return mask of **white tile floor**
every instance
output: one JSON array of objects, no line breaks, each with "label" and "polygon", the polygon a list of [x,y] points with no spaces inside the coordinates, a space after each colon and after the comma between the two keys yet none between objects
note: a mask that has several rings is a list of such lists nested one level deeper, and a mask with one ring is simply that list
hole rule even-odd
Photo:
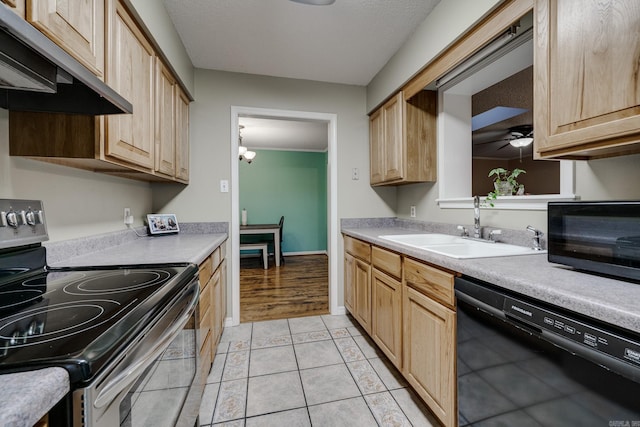
[{"label": "white tile floor", "polygon": [[438,425],[398,372],[359,329],[351,317],[327,315],[242,324],[225,329],[205,390],[200,411],[200,425],[205,426],[287,427],[308,426],[325,427],[414,426],[418,427]]}]

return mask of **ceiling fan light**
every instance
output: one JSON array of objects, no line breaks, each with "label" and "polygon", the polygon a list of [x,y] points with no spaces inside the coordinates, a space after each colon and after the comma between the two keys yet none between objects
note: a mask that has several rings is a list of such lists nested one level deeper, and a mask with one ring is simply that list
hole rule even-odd
[{"label": "ceiling fan light", "polygon": [[249,162],[255,158],[256,154],[256,152],[252,151],[246,151],[244,154],[244,158],[248,160],[246,161],[250,161]]},{"label": "ceiling fan light", "polygon": [[239,146],[239,151],[238,149],[239,156],[244,156],[247,152],[247,148],[244,146]]},{"label": "ceiling fan light", "polygon": [[511,145],[517,148],[525,147],[529,145],[533,142],[533,138],[531,137],[523,137],[515,139],[509,141]]},{"label": "ceiling fan light", "polygon": [[334,4],[335,0],[290,0],[290,1],[302,4],[310,5],[323,6]]}]

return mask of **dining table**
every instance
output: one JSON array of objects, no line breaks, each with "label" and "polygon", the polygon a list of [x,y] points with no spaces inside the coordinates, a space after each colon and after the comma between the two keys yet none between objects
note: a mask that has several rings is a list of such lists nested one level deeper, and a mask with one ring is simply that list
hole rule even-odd
[{"label": "dining table", "polygon": [[276,223],[277,224],[252,224],[240,225],[240,231],[239,229],[241,235],[271,234],[273,235],[275,255],[275,262],[276,266],[280,266],[280,261],[281,259],[280,254],[281,250],[280,241],[280,225]]}]

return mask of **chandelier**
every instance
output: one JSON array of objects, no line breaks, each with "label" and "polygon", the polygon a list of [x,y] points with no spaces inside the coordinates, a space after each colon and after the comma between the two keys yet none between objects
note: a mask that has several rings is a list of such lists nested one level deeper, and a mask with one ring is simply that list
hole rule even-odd
[{"label": "chandelier", "polygon": [[241,132],[244,127],[243,125],[239,125],[239,130],[238,134],[239,138],[239,152],[238,150],[239,157],[239,161],[245,160],[250,164],[255,157],[256,156],[256,152],[248,150],[245,146],[242,145],[242,137]]}]

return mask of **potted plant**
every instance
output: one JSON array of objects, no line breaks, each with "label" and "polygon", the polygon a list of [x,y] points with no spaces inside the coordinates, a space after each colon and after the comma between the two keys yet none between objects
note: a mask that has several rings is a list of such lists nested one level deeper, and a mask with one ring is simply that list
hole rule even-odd
[{"label": "potted plant", "polygon": [[516,168],[512,171],[504,168],[495,168],[490,171],[488,175],[490,177],[495,176],[494,181],[494,191],[489,192],[485,201],[492,207],[494,207],[493,200],[496,200],[498,196],[510,196],[516,194],[520,195],[524,193],[524,185],[518,183],[517,178],[521,173],[526,173],[526,171],[522,169]]}]

